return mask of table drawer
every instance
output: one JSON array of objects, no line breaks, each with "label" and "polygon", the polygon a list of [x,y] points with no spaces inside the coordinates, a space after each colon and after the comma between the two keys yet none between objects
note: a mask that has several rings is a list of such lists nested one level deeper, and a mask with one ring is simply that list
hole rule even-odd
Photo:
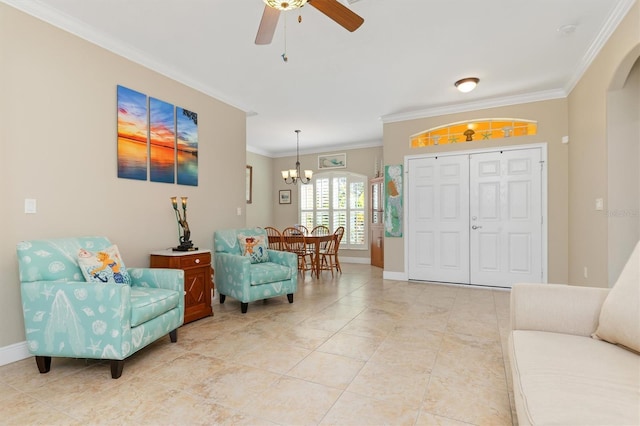
[{"label": "table drawer", "polygon": [[198,254],[189,255],[185,256],[180,259],[181,268],[189,268],[193,267],[209,265],[211,261],[211,253],[202,253]]}]

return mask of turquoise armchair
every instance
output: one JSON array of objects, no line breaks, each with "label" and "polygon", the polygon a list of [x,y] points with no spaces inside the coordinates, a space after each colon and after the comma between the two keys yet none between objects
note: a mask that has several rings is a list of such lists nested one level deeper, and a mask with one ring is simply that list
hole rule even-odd
[{"label": "turquoise armchair", "polygon": [[223,304],[227,295],[241,302],[241,311],[244,315],[247,311],[249,302],[280,296],[287,294],[288,302],[293,304],[293,296],[297,289],[297,254],[267,249],[269,262],[257,263],[251,263],[250,258],[242,255],[238,238],[239,233],[248,236],[263,236],[267,240],[267,232],[261,228],[223,230],[214,232],[214,247],[215,281],[221,304]]},{"label": "turquoise armchair", "polygon": [[86,282],[78,264],[77,255],[81,248],[90,251],[104,250],[112,244],[106,237],[82,237],[76,238],[24,241],[17,244],[17,251],[26,340],[30,353],[34,354],[40,374],[49,372],[52,357],[88,358],[110,360],[112,378],[116,379],[121,376],[126,358],[168,333],[172,342],[177,342],[177,328],[183,324],[184,314],[184,271],[174,269],[127,268],[132,284],[120,284],[112,282]]}]

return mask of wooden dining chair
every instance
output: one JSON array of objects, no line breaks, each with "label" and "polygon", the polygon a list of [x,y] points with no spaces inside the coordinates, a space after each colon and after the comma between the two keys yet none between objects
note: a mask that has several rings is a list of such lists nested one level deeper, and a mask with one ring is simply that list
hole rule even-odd
[{"label": "wooden dining chair", "polygon": [[330,270],[333,278],[334,272],[334,267],[338,272],[342,273],[338,256],[340,243],[344,233],[344,227],[338,227],[334,232],[333,238],[328,243],[325,250],[321,252],[319,261],[320,263],[319,270]]},{"label": "wooden dining chair", "polygon": [[264,228],[267,233],[268,239],[268,245],[269,249],[277,250],[279,251],[283,251],[284,247],[283,248],[282,236],[281,232],[277,229],[273,227],[268,226]]},{"label": "wooden dining chair", "polygon": [[311,235],[316,235],[320,236],[329,235],[331,231],[330,231],[328,227],[324,225],[319,225],[315,227],[311,230]]},{"label": "wooden dining chair", "polygon": [[[311,235],[321,237],[332,234],[329,228],[324,225],[319,225],[311,230]],[[320,255],[316,260],[315,252],[315,248],[316,250],[315,244],[307,244],[307,248],[313,255],[313,265],[314,269],[320,267],[315,264],[321,260]],[[320,241],[318,248],[319,254],[327,250],[327,245],[330,241]]]},{"label": "wooden dining chair", "polygon": [[[314,227],[311,232],[311,235],[316,236],[325,236],[330,235],[331,231],[330,230],[327,226],[321,225],[317,225],[319,226]],[[319,249],[321,252],[326,250],[328,243],[328,241],[324,241],[320,243]]]},{"label": "wooden dining chair", "polygon": [[[312,270],[313,260],[313,254],[308,250],[306,241],[305,234],[301,233],[300,229],[295,227],[287,227],[282,232],[282,239],[284,246],[284,250],[290,252],[297,254],[298,258],[298,270],[304,274],[308,270]],[[309,259],[309,263],[307,263],[307,258]]]}]

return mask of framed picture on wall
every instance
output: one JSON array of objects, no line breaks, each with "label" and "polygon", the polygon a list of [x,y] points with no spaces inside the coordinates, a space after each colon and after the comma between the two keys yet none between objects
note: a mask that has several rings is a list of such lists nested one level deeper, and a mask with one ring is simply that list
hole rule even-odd
[{"label": "framed picture on wall", "polygon": [[252,201],[252,166],[247,165],[246,168],[246,203],[251,205]]},{"label": "framed picture on wall", "polygon": [[339,154],[334,154],[324,155],[318,156],[318,169],[327,169],[342,168],[346,168],[346,153],[341,153]]},{"label": "framed picture on wall", "polygon": [[291,190],[280,190],[279,193],[279,204],[291,204]]}]

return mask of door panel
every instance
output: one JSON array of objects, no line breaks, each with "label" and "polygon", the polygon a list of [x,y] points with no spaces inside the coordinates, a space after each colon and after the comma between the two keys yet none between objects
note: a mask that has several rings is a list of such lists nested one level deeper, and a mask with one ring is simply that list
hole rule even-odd
[{"label": "door panel", "polygon": [[470,283],[492,286],[509,286],[518,281],[540,282],[542,278],[542,257],[541,158],[540,148],[475,154],[470,156],[470,209],[471,223],[470,246]]},{"label": "door panel", "polygon": [[409,226],[408,239],[409,279],[509,287],[519,281],[542,282],[542,193],[541,148],[499,151],[470,155],[466,154],[408,160],[408,198]]},{"label": "door panel", "polygon": [[435,157],[410,160],[408,170],[409,188],[408,201],[410,224],[410,231],[408,236],[409,258],[409,279],[448,282],[469,282],[469,236],[468,217],[469,211],[468,158],[458,156],[450,157]]}]

